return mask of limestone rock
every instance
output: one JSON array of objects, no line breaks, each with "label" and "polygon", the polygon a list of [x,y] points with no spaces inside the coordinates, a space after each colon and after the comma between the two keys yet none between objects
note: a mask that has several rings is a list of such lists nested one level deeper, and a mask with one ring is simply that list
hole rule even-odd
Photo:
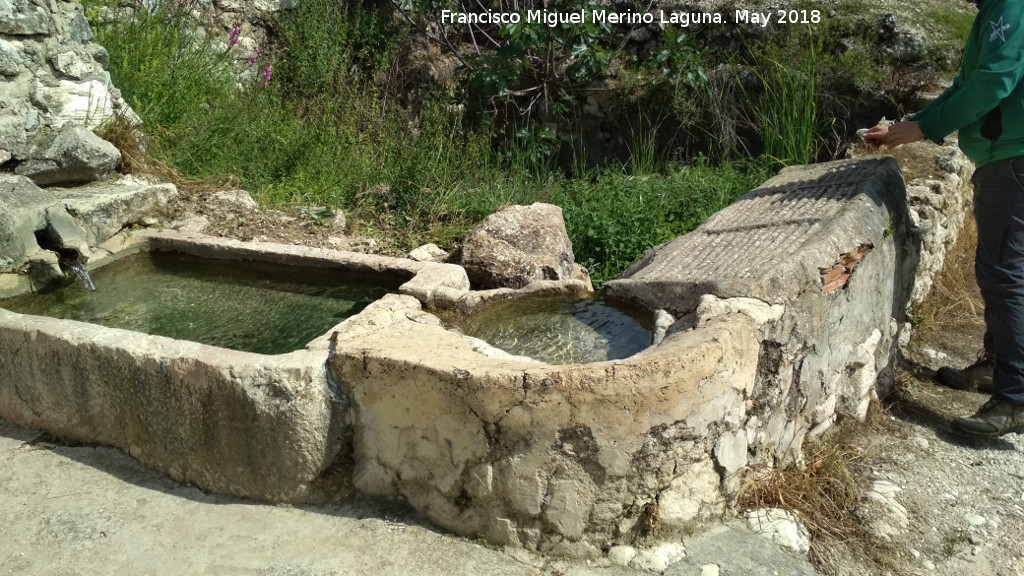
[{"label": "limestone rock", "polygon": [[91,185],[59,191],[58,196],[67,209],[86,229],[90,235],[89,239],[91,244],[99,244],[112,237],[122,229],[134,226],[152,226],[158,223],[167,221],[171,215],[171,205],[178,193],[177,188],[172,184],[103,185],[99,184]]},{"label": "limestone rock", "polygon": [[909,518],[907,510],[898,500],[898,495],[903,489],[888,480],[876,480],[864,495],[864,499],[856,512],[863,520],[869,531],[876,537],[883,541],[892,541],[904,535],[909,525]]},{"label": "limestone rock", "polygon": [[641,550],[630,563],[632,567],[643,570],[650,570],[658,572],[662,572],[671,565],[685,557],[685,548],[679,543],[667,542],[653,548]]},{"label": "limestone rock", "polygon": [[660,494],[658,499],[659,515],[663,524],[669,528],[685,528],[692,522],[712,515],[711,511],[720,512],[724,507],[724,501],[719,491],[721,479],[709,458],[704,458],[696,463],[690,464],[683,475],[673,480],[668,488]]},{"label": "limestone rock", "polygon": [[[22,167],[21,174],[49,173],[58,170],[75,170],[76,161],[69,167],[66,160],[43,154],[57,133],[73,124],[93,131],[116,117],[124,117],[132,126],[140,126],[140,121],[112,84],[106,68],[110,57],[102,47],[94,42],[80,2],[44,2],[37,0],[0,0],[0,77],[3,83],[0,111],[0,143]],[[103,156],[112,156],[111,149],[85,136],[86,148],[103,147]],[[79,173],[72,173],[67,182],[96,179],[93,175]],[[111,163],[101,162],[103,173],[114,167]],[[36,181],[41,183],[51,177],[42,175]]]},{"label": "limestone rock", "polygon": [[59,264],[59,258],[56,253],[48,251],[38,251],[30,255],[26,264],[28,275],[31,280],[34,287],[46,289],[48,287],[53,287],[62,283],[65,279],[65,275]]},{"label": "limestone rock", "polygon": [[580,538],[588,524],[596,495],[597,489],[590,477],[581,469],[572,470],[568,475],[551,480],[548,489],[548,499],[544,512],[545,519],[561,534],[568,538],[575,540]]},{"label": "limestone rock", "polygon": [[784,510],[774,509],[764,509],[748,512],[746,516],[750,528],[755,532],[783,547],[791,550],[800,554],[807,554],[810,549],[810,535],[808,530],[796,516]]},{"label": "limestone rock", "polygon": [[34,232],[45,227],[45,211],[54,202],[28,178],[6,174],[0,174],[0,272],[13,271],[27,262],[30,255],[40,250]]},{"label": "limestone rock", "polygon": [[462,264],[473,283],[488,288],[521,288],[536,280],[568,280],[579,276],[573,253],[572,244],[568,237],[560,208],[549,204],[536,203],[529,206],[507,206],[494,212],[469,234],[463,245]]},{"label": "limestone rock", "polygon": [[637,553],[636,549],[631,546],[612,546],[608,552],[608,558],[613,564],[621,566],[627,566],[633,559]]},{"label": "limestone rock", "polygon": [[223,191],[215,192],[211,197],[213,201],[230,208],[243,211],[257,210],[260,206],[252,197],[250,193],[244,190],[227,190]]},{"label": "limestone rock", "polygon": [[51,33],[51,22],[46,10],[33,4],[27,0],[0,0],[0,33],[16,36],[44,35]]},{"label": "limestone rock", "polygon": [[54,67],[65,76],[72,79],[80,80],[92,70],[91,66],[84,61],[75,51],[68,51],[55,55],[50,59]]},{"label": "limestone rock", "polygon": [[30,158],[17,167],[16,173],[28,177],[41,186],[62,183],[73,183],[94,181],[102,178],[114,170],[121,157],[120,152],[111,144],[84,127],[73,125],[61,129],[52,140],[32,152]]},{"label": "limestone rock", "polygon": [[410,259],[422,262],[444,262],[450,254],[431,242],[421,246],[409,252],[407,256]]},{"label": "limestone rock", "polygon": [[920,60],[925,55],[925,37],[921,31],[910,29],[906,30],[901,29],[894,14],[886,14],[879,18],[878,26],[879,52],[884,56],[902,62],[912,62]]},{"label": "limestone rock", "polygon": [[14,76],[19,73],[24,58],[18,50],[10,43],[0,38],[0,75],[7,76]]}]

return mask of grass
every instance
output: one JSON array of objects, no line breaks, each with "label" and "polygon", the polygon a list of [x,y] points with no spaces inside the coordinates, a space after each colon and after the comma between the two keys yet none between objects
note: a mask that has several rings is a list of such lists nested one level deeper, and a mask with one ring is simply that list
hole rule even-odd
[{"label": "grass", "polygon": [[926,21],[939,29],[941,38],[943,38],[942,46],[946,48],[959,49],[963,47],[968,37],[975,18],[975,13],[953,10],[931,9],[925,12]]},{"label": "grass", "polygon": [[780,458],[771,464],[756,465],[747,470],[737,500],[738,508],[745,510],[780,508],[794,512],[808,529],[812,536],[810,557],[818,569],[827,574],[838,573],[854,554],[862,563],[893,573],[904,573],[906,568],[893,545],[879,541],[869,533],[857,513],[862,495],[858,479],[862,475],[856,470],[879,453],[884,438],[892,434],[887,411],[876,401],[871,404],[864,422],[845,418],[817,441],[807,442],[801,462]]},{"label": "grass", "polygon": [[764,163],[667,165],[656,155],[654,133],[633,133],[628,163],[567,175],[552,168],[553,134],[527,126],[503,128],[514,138],[498,138],[500,130],[486,121],[472,126],[450,102],[456,93],[439,89],[413,102],[405,95],[400,49],[405,29],[374,6],[330,0],[306,0],[273,23],[277,44],[244,54],[230,35],[197,37],[188,10],[199,5],[169,1],[135,9],[130,19],[106,23],[92,19],[96,37],[110,53],[113,79],[144,121],[150,139],[144,155],[124,126],[110,125],[104,133],[124,150],[126,170],[176,170],[182,177],[209,182],[226,180],[251,192],[261,203],[278,206],[315,206],[346,211],[354,231],[380,237],[386,250],[400,254],[429,240],[451,251],[474,225],[500,205],[545,201],[561,206],[578,261],[588,267],[598,287],[650,248],[688,231],[772,174]]},{"label": "grass", "polygon": [[969,542],[967,531],[962,528],[950,530],[943,535],[943,552],[947,558],[954,556],[959,550],[963,546]]},{"label": "grass", "polygon": [[809,31],[808,36],[807,53],[798,52],[799,56],[795,62],[791,59],[783,59],[787,52],[755,51],[757,65],[752,69],[760,84],[761,89],[758,94],[750,93],[746,94],[749,109],[753,111],[754,123],[760,130],[764,154],[782,165],[812,163],[816,158],[819,145],[818,79],[819,71],[818,57],[821,51],[821,36]]},{"label": "grass", "polygon": [[974,259],[977,242],[977,231],[974,219],[968,216],[965,220],[960,236],[946,255],[942,271],[936,277],[928,297],[912,311],[915,324],[915,338],[928,338],[932,332],[942,332],[961,335],[975,333],[984,321],[984,308],[974,274]]}]

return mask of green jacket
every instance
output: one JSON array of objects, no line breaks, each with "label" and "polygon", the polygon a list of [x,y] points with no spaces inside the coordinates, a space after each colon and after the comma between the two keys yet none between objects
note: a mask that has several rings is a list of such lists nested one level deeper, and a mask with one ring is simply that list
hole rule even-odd
[{"label": "green jacket", "polygon": [[913,117],[927,138],[938,143],[946,136],[959,129],[959,147],[978,167],[1000,159],[1024,155],[1024,63],[1024,0],[982,0],[979,4],[979,11],[964,49],[961,70],[951,86],[938,98]]}]

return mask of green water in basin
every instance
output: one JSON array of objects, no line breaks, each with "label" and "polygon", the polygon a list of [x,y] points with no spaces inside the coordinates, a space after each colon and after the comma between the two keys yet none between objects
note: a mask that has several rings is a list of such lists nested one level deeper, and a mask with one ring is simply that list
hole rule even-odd
[{"label": "green water in basin", "polygon": [[15,312],[75,320],[250,352],[276,354],[297,350],[335,325],[396,288],[401,280],[386,282],[346,272],[306,267],[292,267],[245,261],[206,259],[174,253],[150,253],[135,255],[104,266],[91,273],[97,291],[88,292],[81,281],[51,293],[26,295],[0,302],[0,306]]},{"label": "green water in basin", "polygon": [[458,327],[466,334],[480,339],[501,350],[553,364],[580,364],[625,358],[635,354],[650,346],[652,337],[651,329],[638,316],[599,300],[573,297],[534,297],[494,303],[458,322]]}]

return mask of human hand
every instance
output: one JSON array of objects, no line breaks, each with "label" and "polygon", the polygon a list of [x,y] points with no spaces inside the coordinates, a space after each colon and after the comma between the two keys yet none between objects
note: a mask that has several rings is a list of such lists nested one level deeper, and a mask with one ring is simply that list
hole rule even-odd
[{"label": "human hand", "polygon": [[863,136],[864,143],[874,146],[884,146],[894,147],[923,140],[925,136],[919,127],[918,122],[914,121],[906,121],[893,124],[889,126],[876,126],[867,131]]}]

